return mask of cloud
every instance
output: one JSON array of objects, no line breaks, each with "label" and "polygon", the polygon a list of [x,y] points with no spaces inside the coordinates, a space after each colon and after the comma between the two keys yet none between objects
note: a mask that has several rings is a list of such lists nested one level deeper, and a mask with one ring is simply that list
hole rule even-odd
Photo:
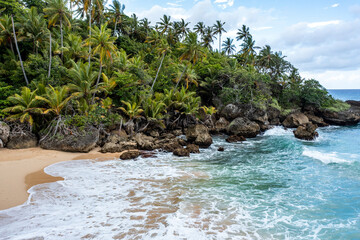
[{"label": "cloud", "polygon": [[176,3],[167,2],[166,4],[170,6],[171,7],[180,7],[183,5]]},{"label": "cloud", "polygon": [[313,78],[318,80],[325,88],[330,89],[360,89],[360,83],[359,79],[360,73],[360,69],[356,69],[358,70],[347,71],[339,70],[330,70],[317,73],[311,72],[303,72],[302,71],[301,76],[307,79],[309,79]]},{"label": "cloud", "polygon": [[226,9],[228,7],[232,7],[234,3],[234,0],[216,0],[213,2],[223,9]]},{"label": "cloud", "polygon": [[340,4],[338,3],[336,3],[330,6],[333,8],[335,8],[340,6]]}]

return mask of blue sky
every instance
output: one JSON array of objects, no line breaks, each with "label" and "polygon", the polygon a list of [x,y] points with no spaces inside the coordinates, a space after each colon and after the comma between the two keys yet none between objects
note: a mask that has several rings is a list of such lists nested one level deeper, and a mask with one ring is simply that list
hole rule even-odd
[{"label": "blue sky", "polygon": [[[282,51],[289,61],[299,69],[302,76],[306,78],[314,78],[318,80],[327,88],[331,89],[360,88],[360,1],[350,0],[337,1],[325,0],[308,0],[296,1],[274,0],[170,0],[157,0],[153,1],[145,0],[121,0],[126,5],[125,13],[129,15],[134,13],[141,18],[147,17],[153,26],[165,14],[172,16],[172,20],[179,20],[183,18],[194,26],[199,20],[208,25],[213,25],[217,19],[226,22],[225,27],[227,31],[222,40],[228,37],[235,38],[237,30],[244,24],[250,27],[250,31],[254,37],[258,46],[270,45],[276,51]],[[240,50],[239,46],[241,42],[236,42],[237,50]],[[213,46],[218,46],[217,39]]]}]

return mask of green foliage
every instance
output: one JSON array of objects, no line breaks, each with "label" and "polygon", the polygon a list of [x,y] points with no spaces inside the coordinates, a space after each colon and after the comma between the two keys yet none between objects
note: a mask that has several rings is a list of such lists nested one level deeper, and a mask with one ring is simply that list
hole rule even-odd
[{"label": "green foliage", "polygon": [[339,112],[348,110],[351,106],[345,102],[344,102],[340,100],[336,100],[329,106],[325,107],[325,109],[336,112]]},{"label": "green foliage", "polygon": [[131,120],[135,118],[137,118],[141,117],[141,113],[145,110],[141,109],[141,105],[136,102],[137,101],[129,102],[121,100],[123,101],[121,101],[125,107],[120,107],[119,109]]},{"label": "green foliage", "polygon": [[206,113],[204,114],[212,115],[216,113],[217,111],[215,107],[211,106],[212,107],[202,106],[201,109]]},{"label": "green foliage", "polygon": [[188,91],[185,87],[181,87],[180,91],[168,90],[165,89],[164,103],[167,105],[168,110],[182,112],[180,113],[190,114],[194,114],[198,111],[200,103],[200,97],[196,97],[196,92],[192,92]]},{"label": "green foliage", "polygon": [[303,105],[314,105],[320,107],[329,107],[334,103],[334,99],[331,96],[323,86],[321,86],[319,82],[313,79],[309,80],[305,80],[301,88],[301,98]]}]

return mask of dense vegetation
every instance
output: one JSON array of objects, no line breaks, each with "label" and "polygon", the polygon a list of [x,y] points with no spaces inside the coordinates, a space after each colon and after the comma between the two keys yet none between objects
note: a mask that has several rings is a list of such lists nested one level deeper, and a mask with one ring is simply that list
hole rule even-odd
[{"label": "dense vegetation", "polygon": [[[124,12],[125,6],[116,0],[111,3],[109,8],[105,7],[106,0],[8,0],[0,0],[0,117],[29,123],[36,132],[61,120],[68,124],[81,126],[89,123],[109,126],[128,122],[132,123],[140,118],[163,125],[163,120],[175,116],[178,121],[190,115],[196,116],[200,110],[210,114],[216,111],[213,106],[217,108],[226,103],[245,103],[261,108],[272,105],[280,109],[301,108],[309,104],[324,108],[331,106],[336,102],[316,80],[305,80],[301,78],[296,68],[284,58],[281,52],[274,52],[268,45],[261,48],[256,45],[248,27],[244,26],[238,30],[236,41],[241,43],[241,50],[237,52],[233,39],[228,38],[221,42],[221,36],[226,31],[224,22],[218,21],[212,26],[207,26],[202,22],[196,23],[191,30],[188,21],[173,21],[170,16],[164,15],[153,27],[147,19],[140,19],[134,14],[128,17]],[[214,47],[214,39],[219,39],[219,46]]]}]

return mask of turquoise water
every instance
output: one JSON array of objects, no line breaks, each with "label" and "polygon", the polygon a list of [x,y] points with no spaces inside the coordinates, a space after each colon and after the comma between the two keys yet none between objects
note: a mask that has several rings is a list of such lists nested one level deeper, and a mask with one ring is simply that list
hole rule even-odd
[{"label": "turquoise water", "polygon": [[[179,239],[356,239],[360,239],[360,139],[360,125],[352,127],[328,127],[319,129],[320,137],[315,141],[307,142],[295,139],[291,131],[277,127],[268,131],[263,135],[243,143],[226,143],[223,137],[214,137],[214,143],[209,149],[201,150],[201,154],[194,154],[189,158],[179,158],[167,153],[158,153],[158,158],[140,159],[136,161],[73,161],[55,164],[46,168],[46,172],[55,176],[63,176],[65,181],[39,185],[30,189],[31,196],[26,204],[0,212],[0,239]],[[225,146],[225,152],[215,151],[220,146]]]},{"label": "turquoise water", "polygon": [[360,101],[360,89],[339,89],[335,90],[328,90],[328,91],[334,98],[339,99],[344,101],[349,100],[355,100]]}]

